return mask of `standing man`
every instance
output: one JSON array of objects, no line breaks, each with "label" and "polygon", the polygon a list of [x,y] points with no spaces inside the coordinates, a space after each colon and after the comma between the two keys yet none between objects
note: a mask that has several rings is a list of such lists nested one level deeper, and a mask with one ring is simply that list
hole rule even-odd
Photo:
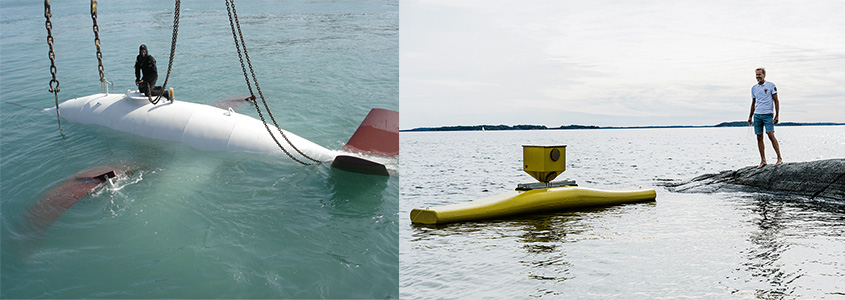
[{"label": "standing man", "polygon": [[[140,92],[148,96],[151,96],[151,89],[153,89],[157,80],[157,72],[156,61],[152,56],[148,54],[147,48],[144,44],[140,45],[139,54],[136,58],[135,67],[136,85],[138,85]],[[143,72],[143,77],[141,77],[141,72]]]},{"label": "standing man", "polygon": [[753,126],[755,131],[761,162],[757,168],[762,168],[767,164],[765,154],[763,131],[765,127],[765,132],[768,136],[777,155],[777,161],[774,166],[782,165],[782,159],[777,139],[775,138],[773,125],[779,123],[779,101],[775,84],[771,82],[765,81],[766,72],[764,68],[760,67],[755,70],[757,84],[752,87],[752,102],[749,116],[748,123]]}]

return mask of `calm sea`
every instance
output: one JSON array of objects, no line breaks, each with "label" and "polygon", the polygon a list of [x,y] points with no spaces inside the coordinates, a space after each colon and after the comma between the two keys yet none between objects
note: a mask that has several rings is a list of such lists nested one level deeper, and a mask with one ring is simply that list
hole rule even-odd
[{"label": "calm sea", "polygon": [[[144,139],[100,127],[63,122],[60,133],[55,117],[33,109],[53,106],[53,95],[47,91],[50,78],[43,1],[0,1],[0,126],[0,189],[2,248],[0,298],[398,298],[398,177],[363,176],[334,170],[327,166],[301,166],[283,156],[244,153],[202,152],[181,144]],[[249,52],[263,92],[282,127],[328,148],[340,149],[372,107],[398,110],[398,1],[238,1],[237,8]],[[178,100],[210,104],[227,97],[248,95],[229,26],[225,3],[183,0],[176,56],[170,81]],[[98,20],[106,78],[115,82],[115,93],[134,88],[134,59],[142,42],[158,61],[159,85],[165,80],[172,31],[173,1],[123,1],[100,1]],[[53,27],[60,101],[101,92],[88,1],[52,1]],[[43,195],[76,172],[96,166],[121,163],[139,168],[133,176],[84,198],[65,212],[42,236],[27,230],[28,211]],[[238,111],[257,117],[252,108],[244,104]]]},{"label": "calm sea", "polygon": [[[756,165],[759,161],[754,134],[749,128],[574,130],[473,132],[410,132],[401,134],[402,171],[400,215],[400,297],[404,299],[519,299],[536,298],[563,299],[845,299],[845,201],[822,202],[781,198],[752,193],[681,194],[670,192],[659,184],[671,180],[686,180],[702,174]],[[607,189],[638,187],[657,189],[657,202],[434,226],[411,225],[408,215],[411,209],[437,206],[474,200],[511,190],[519,183],[535,181],[521,170],[522,149],[522,145],[566,145],[567,170],[558,178],[576,180],[580,186]],[[845,155],[845,126],[831,127],[776,127],[776,131],[786,162],[841,158]],[[769,161],[774,161],[773,151],[768,147]]]}]

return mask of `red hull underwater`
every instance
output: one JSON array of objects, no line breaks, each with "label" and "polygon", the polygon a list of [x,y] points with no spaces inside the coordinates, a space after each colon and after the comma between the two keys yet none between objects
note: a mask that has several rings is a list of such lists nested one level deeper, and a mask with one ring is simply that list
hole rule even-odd
[{"label": "red hull underwater", "polygon": [[107,182],[107,178],[113,178],[127,175],[129,169],[124,166],[100,166],[82,171],[71,176],[63,183],[48,192],[29,210],[30,222],[36,232],[43,233],[69,208],[98,187]]}]

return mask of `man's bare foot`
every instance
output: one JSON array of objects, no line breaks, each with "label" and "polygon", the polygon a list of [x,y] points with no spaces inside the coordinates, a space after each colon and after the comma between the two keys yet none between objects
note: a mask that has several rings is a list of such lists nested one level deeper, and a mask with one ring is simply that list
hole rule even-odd
[{"label": "man's bare foot", "polygon": [[778,159],[776,163],[775,162],[774,166],[778,166],[784,163],[782,161],[781,159]]},{"label": "man's bare foot", "polygon": [[767,164],[764,160],[763,162],[760,163],[760,165],[758,165],[757,169],[759,169],[763,167]]}]

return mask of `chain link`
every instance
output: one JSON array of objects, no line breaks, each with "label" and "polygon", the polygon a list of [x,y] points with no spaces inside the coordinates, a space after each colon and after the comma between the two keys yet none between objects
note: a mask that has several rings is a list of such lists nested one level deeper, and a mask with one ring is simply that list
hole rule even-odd
[{"label": "chain link", "polygon": [[46,20],[45,25],[47,32],[47,41],[49,48],[49,52],[48,56],[51,62],[50,70],[52,78],[49,84],[50,87],[49,92],[53,93],[54,95],[57,117],[60,131],[61,129],[61,123],[59,107],[58,100],[58,93],[60,90],[59,88],[60,84],[56,77],[57,69],[55,63],[55,54],[53,45],[54,41],[52,34],[52,26],[51,17],[52,17],[50,1],[49,0],[45,0],[44,4],[45,8],[45,16]]},{"label": "chain link", "polygon": [[[249,77],[247,73],[243,58],[239,41],[236,34],[235,25],[233,21],[232,12],[230,6],[229,0],[226,0],[226,5],[229,18],[230,24],[238,56],[243,72],[244,77],[251,96],[251,100],[255,100],[255,96],[252,89],[252,85],[250,84]],[[239,22],[238,27],[239,29]]]},{"label": "chain link", "polygon": [[157,103],[165,92],[167,92],[166,89],[169,78],[172,68],[175,55],[175,51],[177,43],[177,39],[179,26],[180,16],[180,0],[176,0],[175,5],[172,36],[170,53],[168,67],[166,76],[164,82],[162,86],[162,93],[159,94],[156,100]]},{"label": "chain link", "polygon": [[[258,105],[257,100],[256,102],[253,96],[251,101],[254,105],[263,123],[265,128],[272,138],[278,147],[290,158],[300,164],[305,165],[315,165],[312,163],[308,163],[298,159],[291,154],[287,149],[283,147],[276,137],[273,135],[268,123],[266,122],[262,113]],[[284,131],[283,133],[280,128],[279,131],[289,144],[290,143],[285,136]]]},{"label": "chain link", "polygon": [[[237,13],[235,7],[234,0],[226,0],[227,10],[234,40],[245,79],[255,107],[266,129],[276,144],[293,160],[304,165],[314,165],[311,163],[304,162],[296,158],[287,151],[276,138],[272,132],[258,105],[249,80],[243,58],[245,56],[253,82],[255,85],[264,107],[271,119],[274,125],[288,144],[298,153],[304,157],[316,163],[324,163],[322,161],[315,159],[307,155],[300,150],[292,143],[278,124],[269,108],[258,83],[245,43],[239,23]],[[243,57],[241,54],[241,46],[243,49]],[[234,30],[237,26],[237,32]]]},{"label": "chain link", "polygon": [[50,18],[52,17],[51,6],[49,0],[45,0],[45,16],[46,20],[45,25],[48,34],[47,38],[47,42],[49,47],[49,52],[48,56],[51,62],[50,71],[52,75],[52,79],[50,82],[50,87],[49,92],[54,93],[58,93],[60,89],[59,88],[60,82],[56,79],[56,75],[57,69],[55,63],[55,54],[53,45],[54,43],[54,39],[52,35],[52,23]]},{"label": "chain link", "polygon": [[93,23],[93,30],[95,38],[96,54],[98,61],[98,67],[100,78],[100,83],[105,83],[106,81],[104,74],[104,67],[102,61],[102,55],[100,46],[101,44],[99,36],[99,28],[97,22],[97,7],[98,5],[97,0],[91,0],[91,15]]},{"label": "chain link", "polygon": [[153,87],[147,85],[148,96],[147,94],[148,101],[154,105],[158,104],[163,94],[167,92],[166,89],[169,78],[172,68],[175,55],[175,47],[176,49],[178,31],[180,18],[180,0],[176,0],[175,3],[174,14],[173,27],[169,60],[167,72],[164,83],[163,83],[161,92],[154,100],[150,95]]}]

